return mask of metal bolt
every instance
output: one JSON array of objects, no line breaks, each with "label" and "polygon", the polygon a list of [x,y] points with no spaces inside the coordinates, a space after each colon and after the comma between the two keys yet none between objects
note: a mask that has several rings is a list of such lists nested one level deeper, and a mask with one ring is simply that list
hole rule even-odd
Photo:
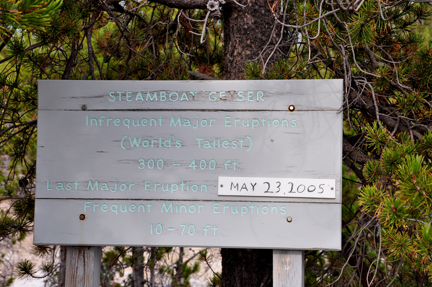
[{"label": "metal bolt", "polygon": [[290,112],[294,112],[296,108],[295,107],[294,105],[290,105],[288,108],[288,109]]},{"label": "metal bolt", "polygon": [[292,221],[292,217],[288,216],[286,220],[287,220],[287,222],[291,223]]},{"label": "metal bolt", "polygon": [[85,214],[80,214],[79,217],[80,220],[84,220],[85,218]]},{"label": "metal bolt", "polygon": [[82,107],[81,107],[83,111],[87,110],[87,105],[82,105]]}]

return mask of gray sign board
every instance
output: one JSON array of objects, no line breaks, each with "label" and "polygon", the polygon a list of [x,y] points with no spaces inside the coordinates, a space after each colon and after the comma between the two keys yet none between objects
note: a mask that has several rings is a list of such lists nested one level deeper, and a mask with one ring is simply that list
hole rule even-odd
[{"label": "gray sign board", "polygon": [[342,115],[339,111],[342,104],[342,80],[283,80],[277,81],[39,81],[38,140],[35,229],[34,244],[193,246],[293,249],[340,249],[341,213]]}]

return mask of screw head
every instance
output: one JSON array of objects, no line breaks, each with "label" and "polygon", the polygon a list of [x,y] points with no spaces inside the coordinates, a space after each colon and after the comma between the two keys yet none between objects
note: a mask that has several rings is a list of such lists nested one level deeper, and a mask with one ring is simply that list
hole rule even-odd
[{"label": "screw head", "polygon": [[290,105],[288,108],[288,109],[290,112],[294,112],[296,108],[295,107],[294,105]]},{"label": "screw head", "polygon": [[87,110],[87,105],[82,105],[82,107],[81,107],[83,111]]},{"label": "screw head", "polygon": [[292,217],[288,216],[286,220],[287,220],[288,223],[291,223],[292,221]]},{"label": "screw head", "polygon": [[79,217],[80,220],[84,220],[85,218],[85,214],[80,214]]}]

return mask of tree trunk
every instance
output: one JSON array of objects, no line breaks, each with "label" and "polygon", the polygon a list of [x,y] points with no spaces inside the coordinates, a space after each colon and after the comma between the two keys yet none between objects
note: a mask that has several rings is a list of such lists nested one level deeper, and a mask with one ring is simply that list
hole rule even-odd
[{"label": "tree trunk", "polygon": [[250,249],[229,249],[223,248],[221,252],[222,254],[222,287],[242,287],[246,286],[251,287],[273,287],[272,269],[273,255],[272,250]]},{"label": "tree trunk", "polygon": [[[269,57],[272,59],[267,63],[274,63],[283,51],[283,46],[287,47],[286,42],[279,41],[281,34],[285,36],[288,32],[279,25],[273,29],[275,22],[266,0],[253,0],[244,8],[239,6],[227,7],[223,7],[224,43],[224,79],[229,80],[234,80],[245,79],[244,70],[248,62],[254,61],[264,65]],[[273,255],[272,250],[246,249],[229,249],[223,248],[221,252],[222,254],[222,286],[227,287],[261,287],[273,285],[272,271]],[[274,49],[276,45],[281,49]]]},{"label": "tree trunk", "polygon": [[237,80],[245,78],[244,71],[247,62],[257,62],[264,66],[268,60],[269,64],[274,63],[278,58],[284,54],[286,55],[291,44],[288,34],[288,29],[276,23],[268,4],[267,0],[250,0],[248,5],[244,8],[237,6],[228,7],[224,6],[223,10],[224,40],[224,79],[229,80]]},{"label": "tree trunk", "polygon": [[67,247],[65,246],[58,246],[60,249],[60,259],[59,257],[60,264],[58,276],[58,286],[61,287],[65,287],[66,273],[66,255]]},{"label": "tree trunk", "polygon": [[183,259],[184,247],[179,247],[179,258],[176,264],[175,270],[177,271],[173,274],[172,287],[179,286],[183,286],[183,276],[182,271]]},{"label": "tree trunk", "polygon": [[149,265],[150,273],[150,287],[154,287],[156,286],[155,283],[156,277],[155,279],[156,273],[155,267],[156,265],[156,259],[157,247],[152,247],[150,248],[151,252]]},{"label": "tree trunk", "polygon": [[133,258],[133,287],[140,287],[144,286],[144,268],[143,264],[144,248],[142,247],[134,247],[132,248]]}]

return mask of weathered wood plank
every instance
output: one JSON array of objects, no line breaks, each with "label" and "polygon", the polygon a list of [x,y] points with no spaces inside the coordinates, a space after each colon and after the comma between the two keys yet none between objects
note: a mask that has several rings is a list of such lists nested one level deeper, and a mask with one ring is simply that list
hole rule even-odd
[{"label": "weathered wood plank", "polygon": [[343,80],[301,80],[289,81],[275,80],[261,81],[257,80],[253,81],[71,81],[39,80],[38,84],[39,94],[39,110],[56,109],[81,110],[84,105],[87,110],[109,110],[130,109],[141,110],[164,109],[189,110],[193,109],[246,110],[277,110],[286,111],[290,105],[294,105],[297,110],[338,110],[341,106]]},{"label": "weathered wood plank", "polygon": [[[227,202],[148,200],[101,200],[85,199],[81,200],[63,199],[37,199],[34,239],[35,244],[89,245],[162,246],[187,246],[253,248],[285,249],[310,250],[324,249],[339,250],[341,242],[341,204],[328,204],[270,203],[239,201]],[[55,220],[51,219],[55,213]]]},{"label": "weathered wood plank", "polygon": [[67,247],[66,262],[66,278],[65,287],[91,287],[100,286],[101,255],[102,247],[82,247],[71,246]]},{"label": "weathered wood plank", "polygon": [[304,251],[298,250],[273,250],[273,287],[304,287]]},{"label": "weathered wood plank", "polygon": [[[285,112],[243,112],[239,113],[227,112],[163,112],[159,111],[143,112],[124,112],[40,111],[38,121],[37,187],[36,198],[82,198],[88,196],[95,198],[140,198],[222,200],[217,193],[217,176],[300,178],[319,178],[336,179],[336,196],[332,199],[307,199],[291,198],[291,202],[341,202],[342,138],[342,115],[333,111],[317,112],[308,111],[291,113]],[[130,129],[126,126],[114,126],[112,119],[107,127],[107,119],[117,117],[130,119],[148,118],[161,119],[161,126],[134,127],[130,122]],[[275,127],[260,123],[257,127],[234,127],[236,118],[247,119],[270,119],[286,120],[288,126],[279,125]],[[171,124],[171,117],[186,119],[205,119],[212,122],[211,126],[190,127]],[[283,201],[283,198],[256,198],[250,200]],[[191,192],[191,185],[199,185],[200,192]],[[104,181],[112,192],[101,190]],[[244,198],[225,197],[225,200],[244,200]],[[126,190],[120,191],[120,184],[126,184]],[[189,188],[181,188],[182,182],[187,183]],[[201,192],[201,186],[205,186],[207,191]],[[95,184],[98,180],[98,188],[91,189]],[[204,146],[204,139],[211,147]],[[228,143],[227,147],[223,147],[224,140]],[[99,119],[105,123],[101,127]],[[229,125],[226,121],[230,117]]]}]

